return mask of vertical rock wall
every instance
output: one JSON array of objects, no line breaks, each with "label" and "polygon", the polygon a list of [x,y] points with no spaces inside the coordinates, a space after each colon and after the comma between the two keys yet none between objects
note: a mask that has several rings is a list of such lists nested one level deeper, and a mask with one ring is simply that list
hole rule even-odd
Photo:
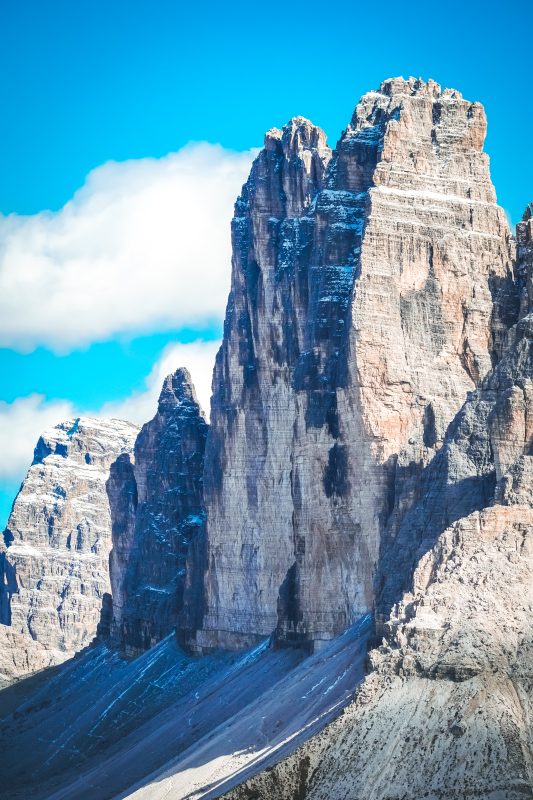
[{"label": "vertical rock wall", "polygon": [[533,306],[533,203],[529,203],[525,210],[522,220],[518,224],[516,229],[517,251],[518,274],[521,291],[521,315],[527,314]]},{"label": "vertical rock wall", "polygon": [[299,117],[280,131],[270,131],[237,204],[233,224],[233,273],[223,343],[215,370],[211,428],[206,453],[205,493],[208,522],[203,624],[196,637],[197,647],[243,646],[277,628],[277,639],[319,642],[334,636],[373,604],[373,578],[380,547],[394,534],[407,508],[415,501],[420,473],[442,443],[445,430],[466,397],[499,354],[502,325],[495,316],[493,302],[511,279],[511,242],[504,213],[497,205],[483,148],[486,123],[482,107],[430,81],[391,79],[363,97],[332,155],[321,131]]}]

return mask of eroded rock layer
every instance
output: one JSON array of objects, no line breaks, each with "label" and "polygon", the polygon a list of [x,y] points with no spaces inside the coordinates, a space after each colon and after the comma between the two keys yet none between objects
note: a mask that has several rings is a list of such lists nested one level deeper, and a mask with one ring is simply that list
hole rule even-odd
[{"label": "eroded rock layer", "polygon": [[175,628],[178,612],[182,609],[187,557],[191,542],[199,533],[204,523],[202,499],[202,479],[205,442],[208,427],[203,417],[187,370],[180,369],[165,379],[159,400],[157,415],[144,425],[135,443],[134,460],[124,453],[112,466],[108,486],[113,522],[113,548],[110,562],[113,604],[111,635],[129,654],[139,653],[161,640]]},{"label": "eroded rock layer", "polygon": [[[106,488],[110,468],[120,454],[131,452],[139,429],[132,424],[117,420],[80,418],[67,421],[46,432],[38,441],[33,462],[14,503],[1,545],[0,632],[6,643],[1,663],[7,678],[64,660],[94,640],[99,624],[105,628],[109,623],[110,598],[109,557],[112,544],[110,511]],[[18,651],[16,657],[11,654],[13,647]]]},{"label": "eroded rock layer", "polygon": [[441,444],[447,427],[466,397],[500,354],[510,311],[504,301],[512,281],[512,246],[504,213],[497,205],[483,148],[486,124],[483,107],[429,81],[393,79],[363,97],[333,153],[326,147],[324,133],[303,118],[295,118],[281,131],[270,131],[235,208],[233,224],[233,268],[223,344],[215,368],[211,427],[206,451],[205,496],[208,523],[203,623],[195,638],[199,648],[244,646],[276,629],[278,640],[320,642],[334,636],[372,607],[374,570],[383,541],[392,538],[415,497],[418,477]]}]

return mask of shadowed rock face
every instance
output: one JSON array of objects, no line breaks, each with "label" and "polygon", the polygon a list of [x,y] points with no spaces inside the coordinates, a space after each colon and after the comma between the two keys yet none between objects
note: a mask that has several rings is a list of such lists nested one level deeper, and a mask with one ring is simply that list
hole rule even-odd
[{"label": "shadowed rock face", "polygon": [[526,208],[521,222],[518,223],[516,231],[518,271],[518,277],[521,289],[521,313],[526,315],[533,306],[533,201]]},{"label": "shadowed rock face", "polygon": [[111,637],[130,654],[137,654],[152,646],[173,630],[182,605],[188,551],[192,540],[197,537],[204,523],[202,499],[202,481],[204,450],[208,426],[203,417],[187,370],[180,369],[165,379],[160,397],[156,416],[143,427],[135,443],[134,464],[126,453],[113,464],[107,485],[113,521],[113,548],[110,561],[113,607]]},{"label": "shadowed rock face", "polygon": [[90,643],[95,636],[110,594],[109,557],[111,546],[111,519],[106,487],[110,467],[120,453],[130,453],[139,429],[135,426],[123,421],[81,418],[67,421],[46,432],[37,443],[33,462],[14,503],[0,549],[1,578],[0,587],[0,634],[3,644],[0,668],[7,679],[64,660]]},{"label": "shadowed rock face", "polygon": [[512,287],[512,243],[503,211],[497,206],[483,147],[486,123],[483,108],[430,81],[393,79],[363,97],[333,154],[326,146],[324,133],[303,118],[295,118],[281,131],[270,131],[235,208],[233,224],[233,272],[223,343],[215,366],[211,426],[206,450],[205,493],[207,520],[204,589],[205,614],[194,644],[200,648],[245,646],[276,629],[278,641],[324,642],[372,607],[374,571],[382,545],[394,537],[406,511],[416,501],[420,474],[442,444],[445,430],[467,396],[501,353],[506,326],[517,319]]}]

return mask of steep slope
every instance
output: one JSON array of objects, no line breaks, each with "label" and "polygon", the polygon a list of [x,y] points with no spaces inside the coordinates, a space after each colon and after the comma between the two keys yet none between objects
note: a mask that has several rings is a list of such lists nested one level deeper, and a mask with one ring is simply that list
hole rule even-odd
[{"label": "steep slope", "polygon": [[208,520],[204,585],[205,615],[194,640],[198,648],[246,646],[277,628],[278,639],[305,642],[315,648],[373,607],[373,576],[383,539],[391,536],[389,515],[395,511],[395,527],[413,499],[413,486],[441,443],[454,414],[500,353],[509,310],[502,300],[512,283],[512,246],[504,212],[497,206],[483,147],[486,123],[482,106],[430,81],[393,79],[363,97],[333,154],[327,149],[322,131],[298,116],[281,131],[270,131],[235,208],[233,224],[233,268],[223,344],[215,366],[211,427],[206,450],[205,499]]},{"label": "steep slope", "polygon": [[112,465],[108,486],[112,517],[113,548],[110,565],[113,605],[111,636],[130,655],[138,654],[158,642],[175,628],[178,613],[182,608],[187,558],[191,541],[197,536],[204,523],[202,499],[202,481],[205,441],[208,427],[203,417],[187,370],[181,368],[165,379],[155,417],[144,425],[135,443],[133,464],[128,454],[124,454]]},{"label": "steep slope", "polygon": [[111,520],[106,484],[111,465],[121,453],[131,452],[138,430],[133,424],[117,420],[80,418],[67,421],[46,432],[37,443],[33,462],[14,503],[0,549],[0,634],[2,638],[1,659],[2,676],[6,681],[32,670],[63,661],[88,644],[95,637],[99,624],[107,625],[110,606],[109,556],[111,548]]},{"label": "steep slope", "polygon": [[[3,759],[0,796],[15,800],[64,800],[90,796],[92,800],[123,796],[153,797],[162,795],[212,797],[259,767],[273,762],[332,719],[351,698],[354,687],[362,677],[370,622],[367,618],[359,626],[346,632],[319,654],[307,658],[300,648],[273,649],[266,640],[248,653],[220,653],[196,659],[186,655],[170,637],[135,660],[127,662],[101,644],[86,651],[63,666],[37,691],[31,687],[13,714],[4,716],[10,694],[0,693],[0,743]],[[6,692],[21,691],[20,683]]]}]

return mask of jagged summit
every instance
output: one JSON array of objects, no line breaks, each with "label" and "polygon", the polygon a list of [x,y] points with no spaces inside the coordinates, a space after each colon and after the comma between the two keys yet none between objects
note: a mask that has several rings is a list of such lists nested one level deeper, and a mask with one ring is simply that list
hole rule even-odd
[{"label": "jagged summit", "polygon": [[[254,161],[249,178],[236,202],[233,228],[239,219],[248,213],[249,209],[255,208],[258,214],[268,211],[269,217],[281,218],[298,216],[307,207],[322,184],[324,172],[332,153],[326,142],[326,135],[322,130],[303,117],[294,117],[282,129],[272,128],[265,134],[264,147]],[[268,225],[268,216],[263,222]]]},{"label": "jagged summit", "polygon": [[168,375],[164,380],[158,402],[158,408],[160,413],[169,408],[174,408],[177,404],[184,403],[190,403],[199,406],[195,389],[189,371],[185,368],[178,368],[175,372]]},{"label": "jagged summit", "polygon": [[435,99],[443,97],[459,100],[463,99],[462,94],[456,90],[451,88],[442,88],[440,84],[431,79],[425,81],[421,78],[410,77],[406,79],[400,76],[387,79],[380,84],[379,93],[389,96],[402,94],[411,96],[416,95],[428,96]]},{"label": "jagged summit", "polygon": [[273,128],[266,132],[265,137],[265,148],[269,147],[270,142],[280,141],[284,144],[286,153],[291,152],[296,155],[302,150],[311,149],[315,148],[326,156],[330,150],[327,144],[327,138],[325,132],[306,118],[301,116],[297,116],[290,119],[286,125],[281,129]]},{"label": "jagged summit", "polygon": [[208,427],[198,403],[189,372],[183,367],[165,378],[159,400],[158,411],[152,420],[144,425],[135,443],[133,459],[125,456],[111,467],[108,489],[111,510],[113,547],[110,564],[113,606],[110,629],[112,640],[130,655],[136,655],[151,647],[174,630],[183,605],[183,596],[186,579],[186,564],[192,542],[200,535],[204,522],[202,483],[205,443]]},{"label": "jagged summit", "polygon": [[125,442],[131,441],[131,436],[139,429],[132,423],[119,419],[85,416],[67,419],[45,430],[40,437],[35,448],[33,465],[40,463],[50,455],[54,455],[75,460],[81,459],[88,463],[105,465],[114,454],[123,450]]}]

